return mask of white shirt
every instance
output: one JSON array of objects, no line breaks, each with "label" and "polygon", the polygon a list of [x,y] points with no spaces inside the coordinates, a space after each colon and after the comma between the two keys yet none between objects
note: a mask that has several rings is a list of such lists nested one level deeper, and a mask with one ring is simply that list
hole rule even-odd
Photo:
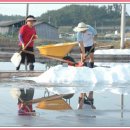
[{"label": "white shirt", "polygon": [[97,35],[97,31],[92,27],[89,25],[87,25],[89,29],[84,33],[80,32],[77,33],[77,41],[79,42],[83,42],[84,46],[84,47],[88,47],[93,45],[94,41],[93,40],[94,36]]}]

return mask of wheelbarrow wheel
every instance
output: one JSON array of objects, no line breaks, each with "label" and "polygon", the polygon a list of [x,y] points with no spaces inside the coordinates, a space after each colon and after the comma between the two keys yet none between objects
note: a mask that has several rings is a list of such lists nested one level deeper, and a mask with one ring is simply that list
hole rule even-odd
[{"label": "wheelbarrow wheel", "polygon": [[[67,61],[75,62],[75,60],[70,56],[65,56],[63,59]],[[68,65],[74,66],[74,65],[69,63]]]}]

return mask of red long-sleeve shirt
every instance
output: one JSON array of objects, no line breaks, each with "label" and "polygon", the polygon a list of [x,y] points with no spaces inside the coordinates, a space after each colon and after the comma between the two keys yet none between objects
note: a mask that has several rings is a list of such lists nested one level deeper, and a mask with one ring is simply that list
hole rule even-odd
[{"label": "red long-sleeve shirt", "polygon": [[[36,35],[36,31],[35,27],[30,28],[28,25],[24,25],[20,28],[19,33],[20,37],[21,35],[22,41],[19,39],[20,40],[19,45],[20,46],[21,46],[23,41],[24,45],[25,47],[26,45],[30,40],[32,36],[33,35]],[[29,47],[33,47],[34,45],[34,41],[32,41],[28,46]],[[33,40],[37,37],[34,36],[33,39]]]}]

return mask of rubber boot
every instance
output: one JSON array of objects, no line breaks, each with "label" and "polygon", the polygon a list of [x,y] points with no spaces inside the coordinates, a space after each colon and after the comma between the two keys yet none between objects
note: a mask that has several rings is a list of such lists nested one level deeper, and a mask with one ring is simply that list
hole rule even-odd
[{"label": "rubber boot", "polygon": [[89,64],[89,68],[94,68],[94,62],[90,62]]},{"label": "rubber boot", "polygon": [[[26,89],[26,100],[28,101],[33,100],[34,92],[34,88],[28,88],[30,89]],[[32,115],[36,115],[36,111],[34,110],[33,109],[32,103],[30,104],[28,104],[28,108],[30,109]]]},{"label": "rubber boot", "polygon": [[89,67],[89,62],[84,62],[84,65],[82,66]]},{"label": "rubber boot", "polygon": [[22,102],[22,101],[26,101],[26,97],[25,90],[22,88],[20,88],[20,98],[18,98],[18,104]]},{"label": "rubber boot", "polygon": [[28,101],[33,99],[34,93],[34,88],[28,88],[30,89],[26,89],[26,100]]},{"label": "rubber boot", "polygon": [[32,62],[29,66],[29,68],[32,72],[34,70],[34,66]]},{"label": "rubber boot", "polygon": [[17,68],[16,66],[16,70],[19,70],[20,68],[20,64]]}]

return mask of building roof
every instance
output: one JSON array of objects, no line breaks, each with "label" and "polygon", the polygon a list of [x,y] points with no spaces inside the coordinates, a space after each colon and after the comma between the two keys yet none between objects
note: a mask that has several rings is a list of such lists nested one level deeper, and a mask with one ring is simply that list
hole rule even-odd
[{"label": "building roof", "polygon": [[24,22],[26,20],[24,19],[18,19],[20,20],[7,21],[1,21],[0,23],[0,27],[5,27],[13,25],[20,22]]},{"label": "building roof", "polygon": [[[0,27],[6,27],[11,26],[18,23],[23,22],[26,20],[24,19],[18,19],[20,20],[7,21],[1,21],[0,23]],[[38,21],[34,24],[37,25],[44,23],[52,27],[56,28],[58,28],[46,22],[42,21]]]},{"label": "building roof", "polygon": [[34,24],[37,25],[42,24],[43,23],[48,25],[52,27],[57,29],[58,28],[46,22],[42,21],[38,21]]}]

